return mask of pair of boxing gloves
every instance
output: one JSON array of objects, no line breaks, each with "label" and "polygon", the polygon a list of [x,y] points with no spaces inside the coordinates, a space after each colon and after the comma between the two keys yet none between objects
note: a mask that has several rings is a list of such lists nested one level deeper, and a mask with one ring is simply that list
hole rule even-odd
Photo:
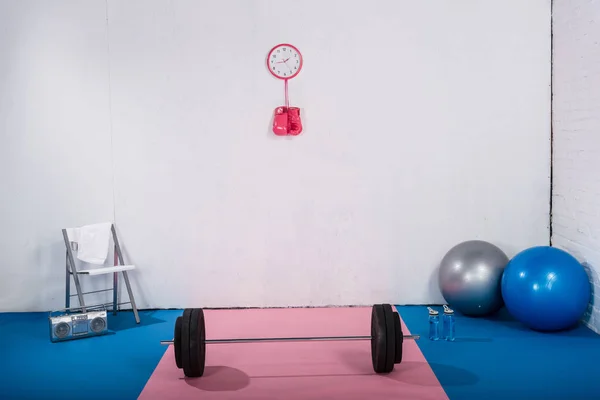
[{"label": "pair of boxing gloves", "polygon": [[300,114],[300,109],[297,107],[290,107],[282,106],[275,109],[273,123],[273,132],[278,136],[294,135],[293,136],[299,135],[302,131],[302,124]]}]

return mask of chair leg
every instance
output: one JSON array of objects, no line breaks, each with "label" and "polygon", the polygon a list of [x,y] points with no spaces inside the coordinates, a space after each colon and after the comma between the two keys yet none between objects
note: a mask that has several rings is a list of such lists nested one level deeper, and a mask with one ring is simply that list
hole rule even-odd
[{"label": "chair leg", "polygon": [[70,289],[71,285],[70,276],[69,262],[68,255],[68,251],[66,251],[66,258],[65,256],[66,264],[66,280],[65,285],[66,283],[65,290],[65,308],[68,309],[70,308]]},{"label": "chair leg", "polygon": [[73,276],[78,296],[79,304],[83,312],[87,312],[80,284],[79,279],[74,262],[74,258],[71,250],[70,243],[67,233],[65,229],[62,230],[67,252],[67,263]]},{"label": "chair leg", "polygon": [[117,315],[118,305],[118,294],[117,290],[118,284],[118,273],[114,273],[113,276],[113,315]]},{"label": "chair leg", "polygon": [[[118,303],[118,273],[116,272],[114,273],[113,274],[113,315],[117,315]],[[117,254],[116,247],[115,245],[114,260],[114,266],[118,266],[118,259]]]},{"label": "chair leg", "polygon": [[[137,308],[134,297],[129,280],[128,276],[127,271],[123,271],[123,275],[127,290],[129,298],[134,314],[135,319],[137,324],[139,324],[140,320]],[[120,265],[124,265],[124,262],[119,242],[116,232],[116,230],[113,223],[111,229],[114,243],[115,247],[115,254],[117,255]]]},{"label": "chair leg", "polygon": [[137,324],[139,324],[140,320],[137,308],[134,297],[129,280],[128,276],[127,271],[123,271],[123,275],[126,286],[128,293],[129,298],[131,303],[134,314],[135,319]]}]

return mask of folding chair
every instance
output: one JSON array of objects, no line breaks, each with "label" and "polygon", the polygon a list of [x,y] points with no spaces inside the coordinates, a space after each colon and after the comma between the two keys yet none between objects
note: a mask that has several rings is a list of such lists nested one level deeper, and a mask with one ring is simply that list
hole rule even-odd
[{"label": "folding chair", "polygon": [[[112,305],[113,315],[116,315],[120,305],[131,304],[137,325],[140,323],[139,315],[130,283],[127,271],[136,269],[135,265],[125,265],[114,224],[111,224],[111,231],[114,244],[114,261],[113,266],[105,267],[97,267],[78,271],[76,265],[73,253],[78,250],[78,242],[76,237],[73,233],[75,228],[68,228],[62,229],[63,236],[66,247],[66,285],[65,306],[67,310],[70,309],[70,301],[71,297],[77,296],[81,310],[85,313],[87,308],[103,307]],[[82,275],[94,276],[110,274],[113,274],[113,287],[105,289],[86,292],[82,292],[79,277]],[[110,291],[113,290],[113,302],[90,306],[86,306],[83,295],[88,294]],[[120,272],[123,276],[129,298],[128,302],[118,302],[118,275]],[[71,275],[73,278],[77,293],[71,296]]]}]

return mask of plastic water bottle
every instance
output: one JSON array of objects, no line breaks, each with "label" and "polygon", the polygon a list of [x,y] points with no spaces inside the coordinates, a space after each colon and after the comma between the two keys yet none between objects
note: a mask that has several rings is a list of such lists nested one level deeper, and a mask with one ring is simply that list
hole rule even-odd
[{"label": "plastic water bottle", "polygon": [[443,325],[443,333],[442,335],[445,340],[450,341],[455,341],[455,320],[454,311],[444,304]]},{"label": "plastic water bottle", "polygon": [[438,340],[439,338],[439,312],[435,310],[430,307],[428,307],[429,313],[429,339],[432,340]]}]

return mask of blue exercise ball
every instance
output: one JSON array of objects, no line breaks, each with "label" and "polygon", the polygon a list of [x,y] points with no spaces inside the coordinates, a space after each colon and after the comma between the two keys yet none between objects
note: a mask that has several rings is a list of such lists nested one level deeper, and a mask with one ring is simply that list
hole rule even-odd
[{"label": "blue exercise ball", "polygon": [[586,310],[590,301],[591,291],[589,278],[585,270],[575,257],[560,249],[548,246],[537,246],[522,251],[511,259],[504,270],[501,282],[501,290],[506,308],[512,316],[533,330],[544,331],[556,331],[570,328],[579,322]]}]

